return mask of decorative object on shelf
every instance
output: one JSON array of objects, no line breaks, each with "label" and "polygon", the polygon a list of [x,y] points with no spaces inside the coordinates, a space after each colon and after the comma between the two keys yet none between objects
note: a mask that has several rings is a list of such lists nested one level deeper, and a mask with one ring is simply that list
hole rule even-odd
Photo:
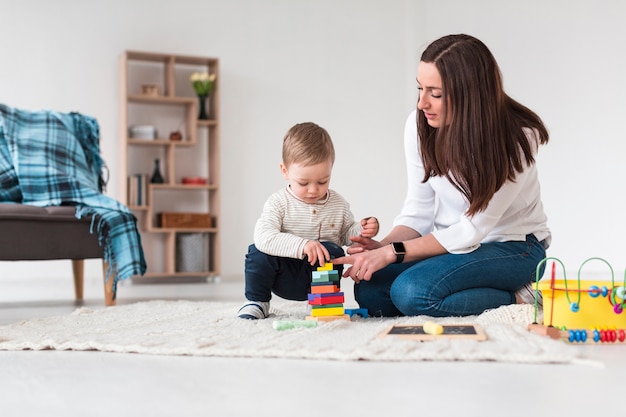
[{"label": "decorative object on shelf", "polygon": [[170,141],[181,141],[182,139],[182,135],[180,131],[175,131],[171,132],[169,137]]},{"label": "decorative object on shelf", "polygon": [[206,107],[206,100],[208,96],[204,95],[200,95],[198,96],[199,102],[199,112],[198,119],[201,120],[207,120],[209,119]]},{"label": "decorative object on shelf", "polygon": [[153,84],[143,84],[141,87],[142,94],[152,96],[159,96],[160,94],[160,90],[159,85]]},{"label": "decorative object on shelf", "polygon": [[200,213],[178,212],[160,212],[157,216],[157,223],[159,227],[168,228],[209,228],[213,226],[212,218],[210,213]]},{"label": "decorative object on shelf", "polygon": [[209,243],[208,235],[204,233],[182,233],[176,235],[176,272],[200,272],[209,270]]},{"label": "decorative object on shelf", "polygon": [[182,184],[187,185],[205,185],[208,183],[207,182],[206,178],[200,177],[183,177],[182,180]]},{"label": "decorative object on shelf", "polygon": [[155,127],[150,125],[137,125],[129,127],[129,136],[134,139],[147,139],[152,140],[156,138],[157,132]]},{"label": "decorative object on shelf", "polygon": [[154,162],[154,168],[152,176],[150,182],[154,184],[160,184],[164,183],[164,180],[162,174],[161,176],[160,167],[160,161],[157,157]]},{"label": "decorative object on shelf", "polygon": [[127,204],[130,206],[139,207],[147,205],[147,184],[149,179],[148,175],[142,174],[136,174],[128,176],[127,193]]},{"label": "decorative object on shelf", "polygon": [[206,101],[213,90],[215,84],[216,76],[215,74],[210,74],[207,72],[196,72],[191,75],[190,80],[197,95],[199,100],[199,112],[198,119],[203,120],[207,120],[209,119],[206,107]]}]

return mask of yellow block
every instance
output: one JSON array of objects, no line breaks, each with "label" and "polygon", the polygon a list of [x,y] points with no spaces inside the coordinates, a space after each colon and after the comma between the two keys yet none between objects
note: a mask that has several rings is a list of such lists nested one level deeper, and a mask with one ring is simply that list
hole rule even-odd
[{"label": "yellow block", "polygon": [[334,269],[334,264],[332,263],[325,263],[324,266],[321,266],[317,268],[317,271],[329,271]]},{"label": "yellow block", "polygon": [[[620,304],[623,300],[618,294],[624,295],[624,287],[619,282],[615,281],[615,289],[613,289],[611,281],[600,281],[580,280],[580,288],[577,280],[567,280],[567,292],[564,280],[554,280],[554,288],[551,288],[551,279],[545,279],[539,282],[539,288],[543,297],[543,321],[545,325],[552,325],[556,327],[564,326],[568,329],[580,329],[609,328],[626,329],[626,311],[617,314],[611,302],[612,298],[614,303]],[[577,312],[572,311],[571,303],[577,303],[580,295],[580,300]],[[607,296],[601,295],[604,287]],[[597,292],[593,287],[598,288]]]},{"label": "yellow block", "polygon": [[344,314],[344,310],[343,306],[341,307],[317,308],[313,308],[311,311],[311,315],[316,317],[319,316],[339,316]]}]

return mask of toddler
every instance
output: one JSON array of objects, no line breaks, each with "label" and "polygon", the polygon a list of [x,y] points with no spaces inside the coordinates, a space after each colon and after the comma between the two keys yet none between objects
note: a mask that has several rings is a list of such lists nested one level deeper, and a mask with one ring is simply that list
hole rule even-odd
[{"label": "toddler", "polygon": [[254,244],[250,245],[245,260],[245,296],[248,301],[239,309],[238,316],[245,319],[263,319],[268,317],[272,292],[281,298],[300,301],[307,300],[310,289],[312,271],[331,259],[344,256],[342,247],[352,244],[349,238],[353,236],[373,237],[379,232],[379,224],[376,218],[369,217],[356,222],[346,200],[329,187],[335,156],[334,146],[327,131],[314,123],[308,122],[295,125],[287,133],[283,142],[281,172],[288,183],[286,187],[272,194],[266,202],[254,229]]}]

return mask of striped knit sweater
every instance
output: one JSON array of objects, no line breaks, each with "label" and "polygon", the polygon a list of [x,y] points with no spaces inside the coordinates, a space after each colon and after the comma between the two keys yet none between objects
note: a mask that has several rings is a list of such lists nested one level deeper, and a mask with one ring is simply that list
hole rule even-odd
[{"label": "striped knit sweater", "polygon": [[289,188],[289,186],[271,195],[264,205],[263,211],[255,226],[254,237],[254,242],[257,249],[269,255],[300,259],[304,258],[303,251],[305,244],[310,240],[333,242],[340,246],[347,246],[351,244],[349,237],[359,235],[362,229],[359,221],[355,221],[349,205],[345,199],[333,190],[329,190],[326,198],[314,204],[305,203],[294,195]]}]

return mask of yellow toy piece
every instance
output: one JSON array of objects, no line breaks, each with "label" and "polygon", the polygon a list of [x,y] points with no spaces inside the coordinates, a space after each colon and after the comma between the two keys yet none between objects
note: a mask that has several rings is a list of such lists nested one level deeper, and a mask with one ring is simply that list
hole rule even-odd
[{"label": "yellow toy piece", "polygon": [[340,307],[317,308],[312,308],[311,312],[311,316],[317,317],[320,316],[340,316],[344,315],[344,310],[343,306],[338,306]]},{"label": "yellow toy piece", "polygon": [[444,330],[442,325],[436,323],[431,321],[428,321],[423,324],[423,329],[426,334],[434,335],[438,335],[442,334]]},{"label": "yellow toy piece", "polygon": [[334,264],[332,263],[325,263],[324,266],[321,266],[317,268],[317,271],[330,271],[334,269]]}]

